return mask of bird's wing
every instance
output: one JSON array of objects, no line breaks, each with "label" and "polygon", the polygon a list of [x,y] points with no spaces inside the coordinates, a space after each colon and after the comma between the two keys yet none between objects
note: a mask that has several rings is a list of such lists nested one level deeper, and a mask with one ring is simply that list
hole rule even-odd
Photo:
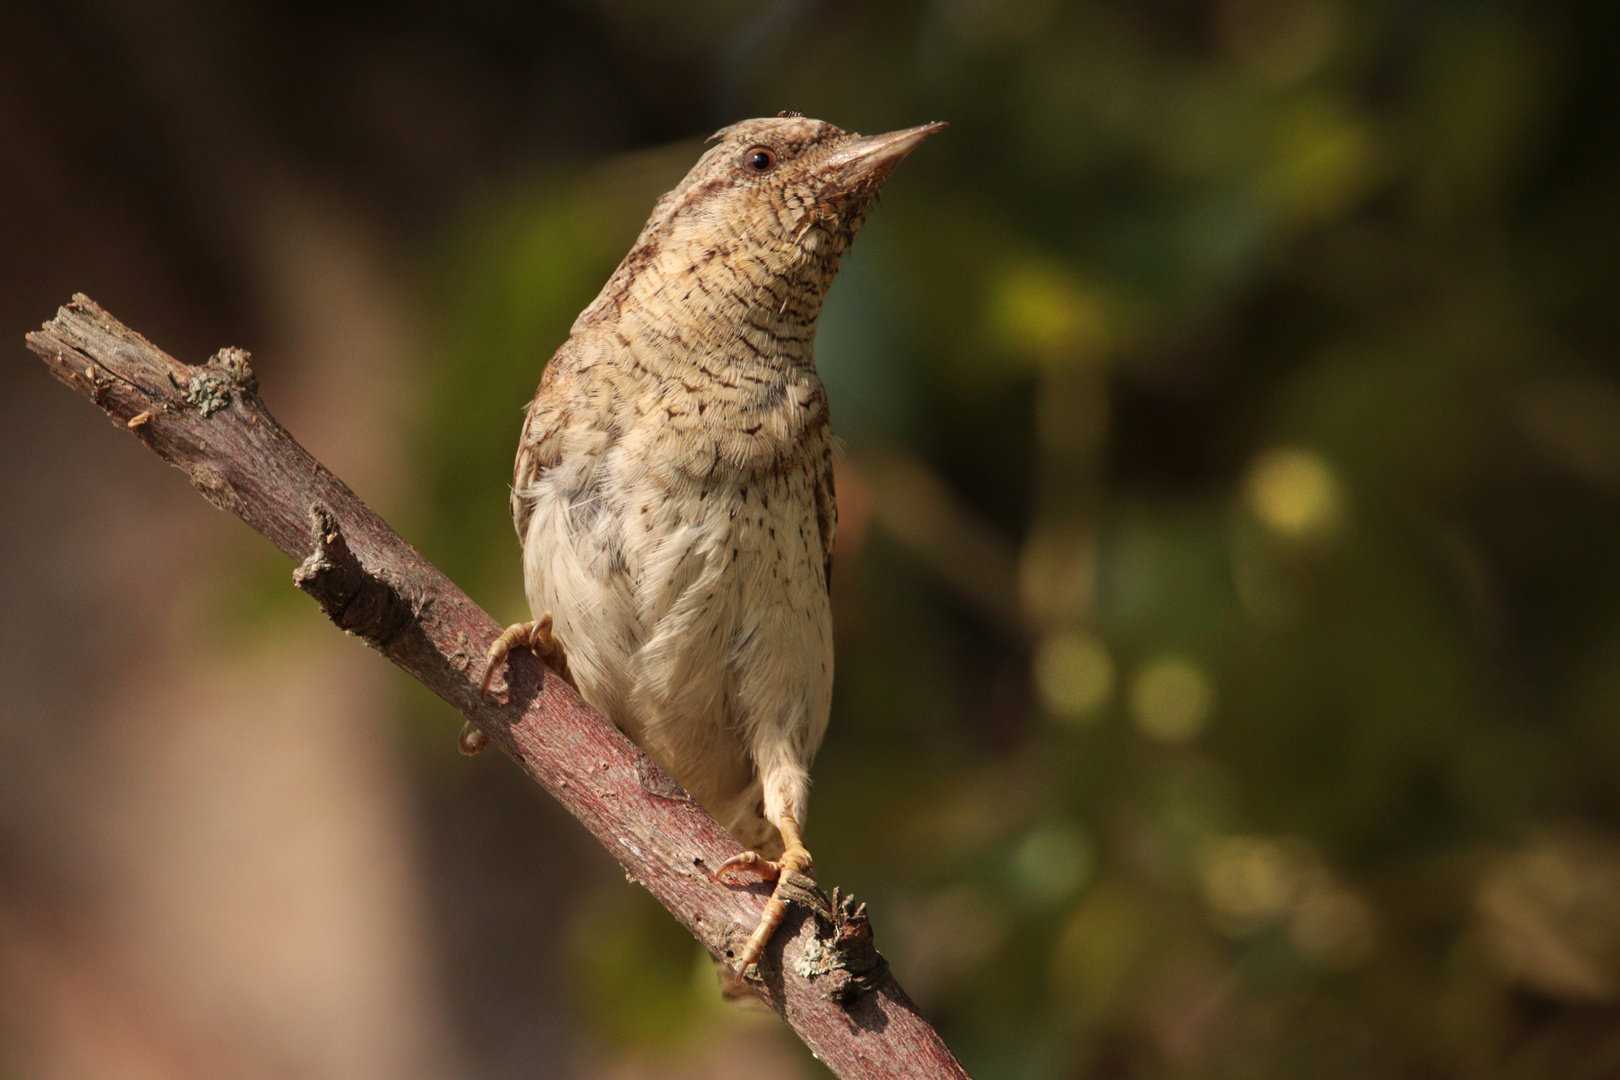
[{"label": "bird's wing", "polygon": [[534,399],[527,408],[522,432],[515,460],[510,502],[513,521],[520,540],[525,537],[535,506],[537,484],[545,470],[557,463],[559,452],[559,441],[556,437],[561,419],[555,403],[557,398],[550,378],[544,378]]},{"label": "bird's wing", "polygon": [[817,519],[822,545],[824,561],[824,582],[830,596],[834,544],[837,526],[837,511],[834,476],[834,451],[830,439],[825,447],[817,481],[815,495]]}]

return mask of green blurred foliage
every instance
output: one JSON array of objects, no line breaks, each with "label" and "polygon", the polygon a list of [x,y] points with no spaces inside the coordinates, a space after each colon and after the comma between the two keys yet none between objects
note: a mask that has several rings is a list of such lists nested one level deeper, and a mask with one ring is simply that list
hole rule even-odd
[{"label": "green blurred foliage", "polygon": [[[946,118],[953,126],[900,169],[832,291],[818,355],[850,453],[837,586],[839,665],[833,728],[817,766],[811,840],[820,874],[871,902],[881,948],[979,1080],[1088,1076],[1600,1076],[1620,1072],[1620,369],[1620,144],[1612,68],[1620,26],[1610,5],[1239,0],[1133,3],[971,0],[819,7],[731,2],[681,7],[603,0],[602,12],[633,49],[696,54],[721,31],[760,28],[733,75],[741,117],[790,107],[868,132]],[[525,614],[505,490],[520,417],[548,355],[624,253],[652,203],[699,154],[696,141],[508,185],[468,208],[438,260],[437,357],[418,446],[433,492],[424,550],[504,617]],[[645,1050],[721,1023],[680,928],[618,888],[579,931],[580,1006],[608,1041]],[[882,487],[884,455],[925,467],[1009,556],[1014,629],[858,494]]]}]

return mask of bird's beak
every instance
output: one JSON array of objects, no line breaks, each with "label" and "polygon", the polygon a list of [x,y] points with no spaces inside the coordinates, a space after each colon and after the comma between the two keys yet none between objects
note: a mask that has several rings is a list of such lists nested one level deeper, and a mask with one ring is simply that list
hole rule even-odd
[{"label": "bird's beak", "polygon": [[827,195],[845,194],[858,189],[874,188],[882,184],[894,169],[912,150],[948,126],[943,122],[936,122],[884,134],[860,137],[840,147],[816,166],[816,173],[823,183]]}]

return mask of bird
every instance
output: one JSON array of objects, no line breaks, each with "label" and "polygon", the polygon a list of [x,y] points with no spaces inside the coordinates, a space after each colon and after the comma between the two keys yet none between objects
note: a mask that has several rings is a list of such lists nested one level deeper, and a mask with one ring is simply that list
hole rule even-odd
[{"label": "bird", "polygon": [[[748,974],[789,909],[782,885],[793,873],[813,878],[813,861],[804,843],[811,765],[828,726],[834,670],[830,585],[837,518],[829,403],[812,356],[817,321],[841,261],[898,162],[947,125],[938,122],[867,137],[787,110],[722,128],[681,183],[660,198],[630,251],[547,364],[522,426],[510,496],[532,620],[506,628],[487,655],[483,695],[512,648],[529,647],[681,784],[746,849],[717,867],[716,878],[734,887],[755,878],[777,883],[759,922],[737,956],[737,972]],[[481,740],[469,729],[462,747],[475,749]]]}]

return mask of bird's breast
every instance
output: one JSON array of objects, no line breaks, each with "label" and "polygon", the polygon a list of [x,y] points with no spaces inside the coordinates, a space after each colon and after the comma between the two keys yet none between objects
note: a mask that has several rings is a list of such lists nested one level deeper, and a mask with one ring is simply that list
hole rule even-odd
[{"label": "bird's breast", "polygon": [[829,419],[825,393],[812,372],[788,378],[742,368],[663,381],[654,393],[634,403],[625,428],[631,444],[625,449],[654,471],[666,471],[708,484],[793,468],[810,448],[818,448],[826,436]]}]

